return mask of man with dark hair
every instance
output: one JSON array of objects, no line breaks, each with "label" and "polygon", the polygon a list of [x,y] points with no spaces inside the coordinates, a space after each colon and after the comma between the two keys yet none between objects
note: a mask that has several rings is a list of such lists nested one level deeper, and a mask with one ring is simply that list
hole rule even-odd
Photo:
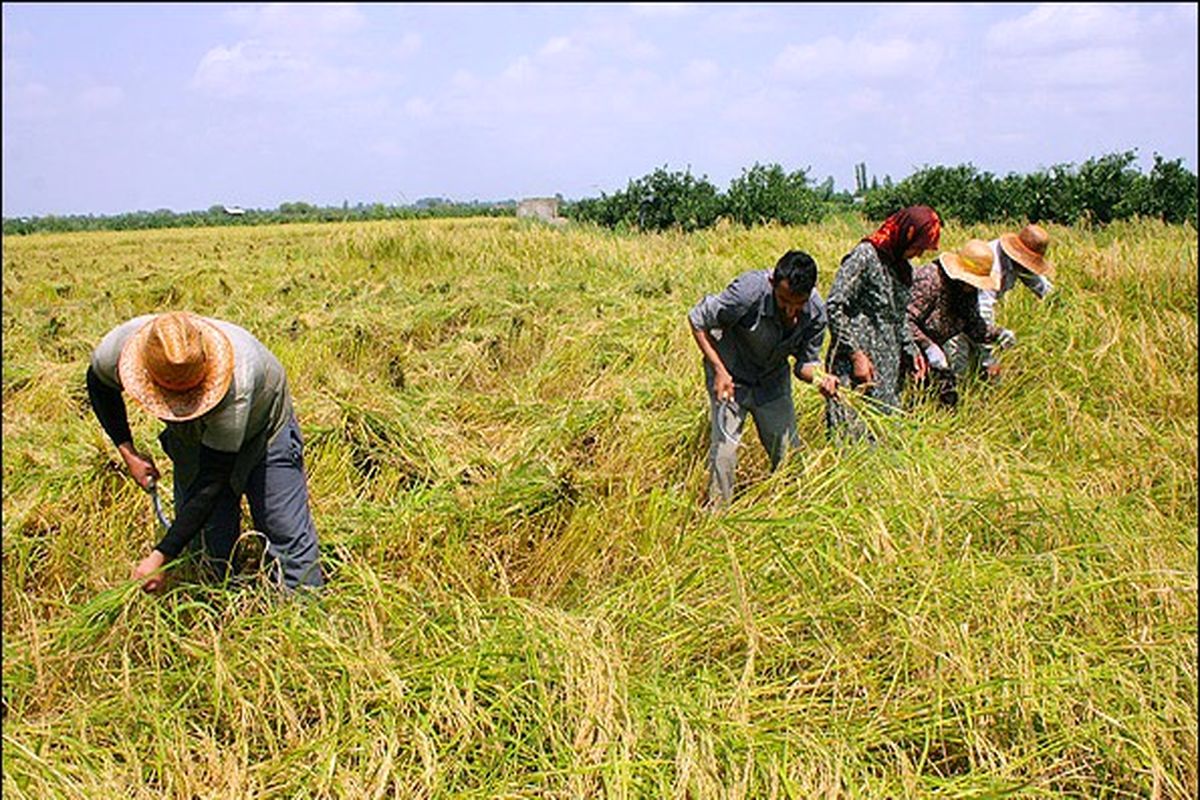
[{"label": "man with dark hair", "polygon": [[[809,383],[815,383],[826,324],[825,306],[816,288],[817,264],[806,252],[791,250],[783,255],[772,270],[752,270],[737,276],[721,294],[704,296],[688,313],[691,332],[703,356],[712,418],[709,502],[715,508],[731,501],[738,444],[747,413],[753,417],[758,435],[775,470],[790,447],[798,446],[788,357],[795,358],[795,376]],[[823,376],[817,384],[823,396],[834,397],[838,383],[830,376]]]}]

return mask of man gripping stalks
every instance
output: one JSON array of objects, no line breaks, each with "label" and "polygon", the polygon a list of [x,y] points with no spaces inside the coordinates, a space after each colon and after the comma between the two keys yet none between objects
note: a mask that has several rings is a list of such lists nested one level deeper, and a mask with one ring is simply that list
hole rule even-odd
[{"label": "man gripping stalks", "polygon": [[317,538],[309,507],[301,435],[293,410],[285,372],[277,358],[249,332],[231,323],[179,311],[137,317],[111,330],[93,351],[86,379],[93,411],[139,486],[148,490],[160,474],[151,460],[134,447],[122,392],[128,392],[140,405],[167,425],[158,439],[173,463],[176,518],[154,549],[134,567],[133,575],[151,593],[163,588],[161,568],[199,538],[209,566],[219,578],[227,574],[230,556],[239,533],[241,496],[248,499],[255,527],[267,537],[272,575],[289,588],[323,586]]}]

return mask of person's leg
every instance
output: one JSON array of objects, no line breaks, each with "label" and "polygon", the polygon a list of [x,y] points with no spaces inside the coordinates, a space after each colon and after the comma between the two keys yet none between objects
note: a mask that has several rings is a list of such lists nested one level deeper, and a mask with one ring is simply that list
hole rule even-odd
[{"label": "person's leg", "polygon": [[826,399],[825,408],[825,417],[828,440],[839,446],[864,441],[874,444],[874,436],[860,416],[850,405],[848,401],[841,399],[840,394],[852,392],[851,369],[849,360],[845,358],[837,358],[832,363],[830,371],[839,380],[839,397]]},{"label": "person's leg", "polygon": [[952,409],[956,407],[959,397],[957,390],[957,380],[953,370],[931,369],[930,375],[937,392],[939,401],[942,406]]},{"label": "person's leg", "polygon": [[789,391],[779,398],[763,405],[753,407],[750,412],[754,419],[758,436],[769,457],[772,471],[777,469],[790,448],[796,448],[799,444],[797,433],[793,397],[789,385]]},{"label": "person's leg", "polygon": [[738,449],[747,411],[733,401],[717,401],[714,393],[710,391],[711,431],[711,443],[709,456],[710,478],[708,492],[709,504],[715,508],[731,502]]},{"label": "person's leg", "polygon": [[268,552],[285,585],[292,590],[300,585],[319,587],[325,583],[320,566],[317,535],[309,507],[307,483],[303,462],[303,440],[294,416],[269,444],[266,457],[250,472],[246,490],[255,527],[268,538]]}]

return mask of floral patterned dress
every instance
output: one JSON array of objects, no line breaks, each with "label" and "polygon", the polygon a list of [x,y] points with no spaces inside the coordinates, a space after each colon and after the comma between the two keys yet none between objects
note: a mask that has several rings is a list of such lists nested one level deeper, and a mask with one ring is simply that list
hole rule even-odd
[{"label": "floral patterned dress", "polygon": [[[907,319],[910,288],[900,281],[882,261],[873,245],[865,241],[859,243],[843,260],[837,272],[826,303],[831,341],[827,356],[827,370],[846,388],[853,384],[850,354],[860,349],[869,356],[876,372],[876,384],[864,392],[875,401],[868,404],[886,413],[898,408],[902,376],[902,358],[907,354],[911,360],[918,352]],[[826,421],[829,435],[836,440],[875,440],[857,412],[845,401],[836,398],[826,400]]]},{"label": "floral patterned dress", "polygon": [[[953,280],[946,275],[938,259],[915,270],[910,301],[907,311],[912,334],[917,346],[924,350],[933,345],[943,347],[956,336],[965,336],[969,342],[989,346],[999,336],[1001,329],[985,320],[981,314],[978,289],[964,282]],[[952,369],[938,369],[931,366],[929,381],[935,385],[940,401],[947,406],[955,406],[958,400],[956,375]]]}]

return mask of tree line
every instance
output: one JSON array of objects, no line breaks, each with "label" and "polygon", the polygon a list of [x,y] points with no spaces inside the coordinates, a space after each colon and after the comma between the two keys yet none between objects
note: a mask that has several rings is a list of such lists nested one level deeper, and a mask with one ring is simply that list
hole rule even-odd
[{"label": "tree line", "polygon": [[[1197,177],[1179,159],[1169,160],[1155,153],[1152,168],[1145,175],[1135,166],[1136,150],[1095,157],[1080,164],[1059,164],[1030,173],[998,176],[969,164],[953,166],[925,166],[895,184],[890,178],[867,180],[866,164],[856,164],[856,191],[835,191],[832,177],[818,184],[809,177],[807,169],[788,171],[778,164],[755,164],[732,181],[723,193],[705,177],[663,167],[631,181],[624,190],[564,203],[559,213],[574,220],[622,230],[695,230],[709,227],[722,218],[748,226],[772,223],[788,225],[817,222],[832,214],[856,210],[877,221],[908,205],[925,204],[958,223],[1009,222],[1105,223],[1137,216],[1159,218],[1166,222],[1197,224]],[[177,213],[164,209],[107,216],[83,215],[3,218],[4,235],[46,231],[131,230],[152,228],[480,216],[514,216],[516,201],[458,203],[442,198],[426,198],[404,207],[379,203],[320,207],[304,202],[287,202],[274,209],[231,209],[217,204],[204,211]]]},{"label": "tree line", "polygon": [[818,221],[829,215],[855,209],[877,221],[906,206],[924,204],[934,207],[941,216],[966,224],[985,222],[1013,222],[1104,223],[1132,217],[1156,217],[1170,223],[1197,222],[1197,177],[1178,160],[1168,160],[1155,153],[1153,166],[1146,175],[1135,166],[1136,150],[1095,157],[1080,164],[1059,164],[1027,174],[1010,173],[1000,177],[969,164],[953,166],[925,166],[896,184],[890,178],[866,180],[866,164],[856,164],[856,193],[834,192],[832,178],[814,186],[805,169],[789,172],[778,164],[756,165],[743,171],[722,194],[706,177],[695,178],[689,171],[670,171],[664,166],[643,177],[631,180],[624,190],[567,204],[562,213],[573,219],[619,229],[662,230],[677,227],[687,231],[708,227],[723,217],[748,226],[772,222],[790,224]]},{"label": "tree line", "polygon": [[175,212],[168,209],[132,212],[114,215],[51,215],[3,219],[3,235],[39,232],[63,232],[215,226],[236,226],[302,222],[323,222],[515,215],[517,203],[512,200],[493,202],[456,202],[443,198],[424,198],[411,205],[395,206],[381,203],[332,206],[318,206],[302,201],[285,202],[275,209],[244,209],[216,204],[203,211]]}]

